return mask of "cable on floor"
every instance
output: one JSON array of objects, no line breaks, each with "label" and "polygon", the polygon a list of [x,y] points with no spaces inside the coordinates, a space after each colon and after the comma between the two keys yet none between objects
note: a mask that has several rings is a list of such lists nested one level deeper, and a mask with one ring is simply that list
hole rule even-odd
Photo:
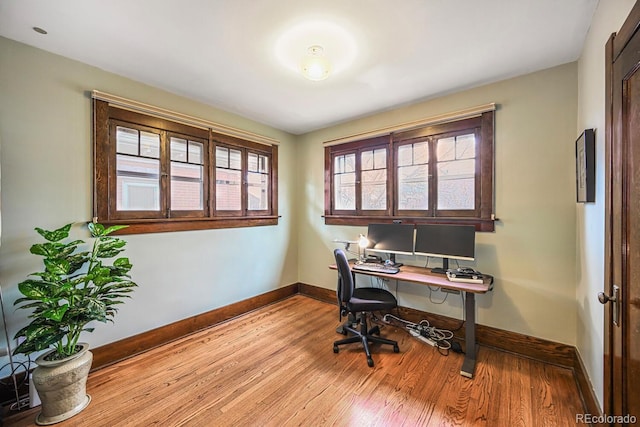
[{"label": "cable on floor", "polygon": [[452,347],[451,342],[454,336],[453,332],[449,330],[437,328],[429,324],[428,320],[424,319],[417,323],[411,322],[391,314],[386,314],[383,318],[384,322],[389,323],[393,320],[401,324],[410,335],[418,337],[418,335],[431,341],[441,354],[447,356],[450,348]]}]

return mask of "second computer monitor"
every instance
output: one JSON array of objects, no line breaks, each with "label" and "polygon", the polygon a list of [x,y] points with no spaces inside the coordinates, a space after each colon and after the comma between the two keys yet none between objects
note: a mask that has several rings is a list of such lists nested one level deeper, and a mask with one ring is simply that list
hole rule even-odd
[{"label": "second computer monitor", "polygon": [[443,258],[443,269],[433,269],[443,273],[448,267],[448,259],[474,260],[475,256],[475,227],[472,225],[449,225],[432,224],[428,225],[418,225],[416,228],[415,255],[433,256]]},{"label": "second computer monitor", "polygon": [[369,224],[367,236],[369,243],[367,247],[367,251],[385,253],[390,254],[392,260],[395,264],[395,254],[399,254],[412,255],[414,244],[414,226],[409,224]]}]

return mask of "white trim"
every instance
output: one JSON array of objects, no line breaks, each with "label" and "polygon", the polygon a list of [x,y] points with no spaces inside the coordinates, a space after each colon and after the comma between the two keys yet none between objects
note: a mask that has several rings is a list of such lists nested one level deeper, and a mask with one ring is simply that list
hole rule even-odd
[{"label": "white trim", "polygon": [[166,119],[204,129],[210,129],[215,132],[234,137],[236,137],[250,141],[267,145],[279,145],[279,141],[272,138],[217,123],[147,104],[96,90],[91,91],[91,98],[107,102],[111,105],[124,109],[137,112],[142,112],[157,117]]},{"label": "white trim", "polygon": [[442,114],[409,122],[377,129],[371,131],[355,134],[324,142],[323,146],[332,146],[367,138],[385,135],[400,131],[404,131],[420,127],[465,119],[479,116],[483,113],[496,110],[496,103],[490,103],[482,105],[452,112]]}]

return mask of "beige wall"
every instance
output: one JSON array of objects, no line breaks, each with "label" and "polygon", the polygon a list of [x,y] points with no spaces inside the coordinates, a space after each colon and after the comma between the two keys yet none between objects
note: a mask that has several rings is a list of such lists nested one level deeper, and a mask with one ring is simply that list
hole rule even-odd
[{"label": "beige wall", "polygon": [[[340,246],[331,241],[336,238],[352,240],[361,232],[366,232],[366,227],[325,226],[323,219],[323,141],[492,102],[498,103],[495,127],[495,213],[499,219],[494,233],[478,233],[476,268],[496,277],[495,290],[477,299],[479,323],[564,343],[575,344],[576,330],[575,203],[574,146],[577,110],[577,63],[573,63],[405,107],[301,136],[298,162],[300,207],[299,278],[301,282],[333,289],[336,281],[334,272],[329,271],[326,266],[332,260],[332,250]],[[430,304],[428,288],[400,282],[397,294],[401,305],[461,318],[462,308],[460,297],[450,296],[443,305]],[[402,260],[408,263],[425,263],[420,258],[407,257]],[[443,293],[432,292],[432,301],[441,301]]]},{"label": "beige wall", "polygon": [[579,63],[579,77],[578,116],[576,136],[588,128],[596,128],[596,203],[577,204],[577,297],[578,311],[577,334],[577,346],[597,395],[601,403],[603,398],[603,351],[604,329],[603,307],[597,302],[596,294],[604,289],[604,222],[605,172],[604,168],[605,152],[605,44],[612,33],[618,31],[636,0],[618,0],[614,2],[601,1],[594,15]]},{"label": "beige wall", "polygon": [[[91,219],[91,149],[91,103],[88,92],[96,89],[278,139],[281,143],[279,150],[279,204],[281,217],[277,226],[138,235],[126,236],[129,257],[134,265],[132,276],[140,286],[126,304],[122,306],[114,324],[98,324],[94,333],[82,337],[95,347],[284,286],[297,282],[297,211],[293,201],[296,146],[291,135],[231,114],[4,38],[0,38],[0,139],[2,143],[2,244],[0,248],[0,280],[5,299],[10,335],[25,324],[24,313],[14,311],[12,304],[17,296],[17,284],[29,274],[41,268],[41,258],[29,254],[29,246],[39,240],[33,227],[54,228],[72,221],[85,222]],[[74,233],[85,238],[86,233],[77,225]]]}]

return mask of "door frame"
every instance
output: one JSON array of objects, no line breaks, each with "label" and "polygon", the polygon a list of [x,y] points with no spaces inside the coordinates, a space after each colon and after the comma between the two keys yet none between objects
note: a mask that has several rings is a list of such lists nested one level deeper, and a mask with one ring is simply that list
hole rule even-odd
[{"label": "door frame", "polygon": [[[636,2],[625,21],[618,32],[611,35],[606,44],[605,51],[605,156],[605,229],[604,292],[609,295],[613,295],[613,228],[613,222],[614,216],[620,214],[615,211],[612,197],[615,171],[620,171],[622,167],[622,159],[613,152],[614,133],[621,134],[622,120],[614,119],[614,93],[613,64],[636,33],[640,28],[640,2]],[[613,360],[612,355],[614,354],[612,325],[613,321],[612,305],[617,303],[611,302],[604,305],[604,334],[603,351],[604,355],[603,376],[603,390],[604,394],[603,407],[604,414],[612,414],[621,403],[614,400],[616,387],[614,383],[616,376],[613,372]]]}]

